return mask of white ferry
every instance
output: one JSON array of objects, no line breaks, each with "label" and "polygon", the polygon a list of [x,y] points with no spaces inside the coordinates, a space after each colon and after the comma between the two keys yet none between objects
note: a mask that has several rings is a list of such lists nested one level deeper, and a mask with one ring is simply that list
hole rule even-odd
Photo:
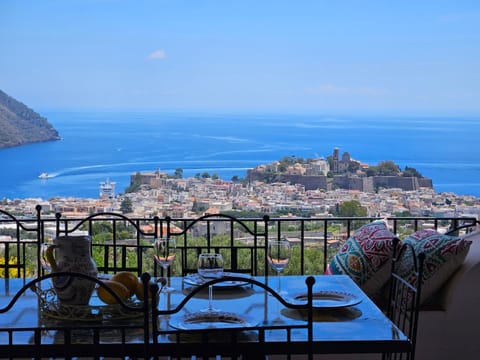
[{"label": "white ferry", "polygon": [[49,177],[48,173],[44,172],[42,172],[38,177],[38,178],[43,179],[48,179]]},{"label": "white ferry", "polygon": [[100,182],[100,198],[108,198],[113,199],[115,196],[115,187],[116,183],[114,182],[109,181],[109,179],[108,179],[104,182]]}]

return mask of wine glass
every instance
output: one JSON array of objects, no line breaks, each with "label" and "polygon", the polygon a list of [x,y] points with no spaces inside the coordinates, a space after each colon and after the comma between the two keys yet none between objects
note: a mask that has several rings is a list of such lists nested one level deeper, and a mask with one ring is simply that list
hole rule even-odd
[{"label": "wine glass", "polygon": [[[154,258],[157,264],[161,266],[166,273],[168,268],[168,267],[172,265],[176,257],[176,242],[174,238],[162,237],[164,238],[156,238],[154,242]],[[166,293],[168,292],[172,292],[174,289],[167,284],[167,285],[163,287],[161,291]]]},{"label": "wine glass", "polygon": [[[221,254],[203,253],[199,255],[198,262],[198,274],[204,279],[213,278],[221,278],[223,275],[224,260]],[[203,312],[218,312],[219,310],[213,307],[213,286],[209,285],[208,293],[209,295],[209,303],[206,309],[200,310]]]},{"label": "wine glass", "polygon": [[277,241],[271,241],[268,243],[267,254],[267,258],[270,265],[277,273],[278,285],[278,293],[282,294],[280,287],[280,274],[283,270],[289,263],[291,254],[291,248],[289,240],[279,240]]},{"label": "wine glass", "polygon": [[219,278],[223,276],[223,272],[224,262],[223,258],[221,254],[207,253],[203,253],[199,255],[197,267],[198,273],[201,277],[206,278]]}]

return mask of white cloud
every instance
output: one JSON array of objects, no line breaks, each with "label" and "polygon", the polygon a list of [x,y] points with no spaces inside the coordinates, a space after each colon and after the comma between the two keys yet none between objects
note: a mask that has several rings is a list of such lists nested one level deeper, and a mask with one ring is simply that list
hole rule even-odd
[{"label": "white cloud", "polygon": [[166,53],[163,49],[159,49],[154,51],[148,56],[149,61],[150,60],[158,60],[165,59],[166,57]]}]

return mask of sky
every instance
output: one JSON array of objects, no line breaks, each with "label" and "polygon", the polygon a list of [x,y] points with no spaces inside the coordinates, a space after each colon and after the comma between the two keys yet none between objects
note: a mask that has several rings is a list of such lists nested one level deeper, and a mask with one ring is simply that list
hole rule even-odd
[{"label": "sky", "polygon": [[35,109],[108,109],[216,111],[252,111],[345,113],[480,114],[480,0],[152,0],[0,0],[0,89]]}]

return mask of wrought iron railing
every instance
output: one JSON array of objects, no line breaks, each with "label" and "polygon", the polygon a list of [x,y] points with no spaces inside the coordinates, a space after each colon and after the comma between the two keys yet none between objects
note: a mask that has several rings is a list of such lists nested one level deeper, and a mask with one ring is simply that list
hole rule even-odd
[{"label": "wrought iron railing", "polygon": [[[153,261],[153,239],[160,236],[175,236],[177,240],[177,258],[170,272],[175,275],[182,275],[196,271],[196,263],[199,253],[208,251],[222,254],[225,260],[225,270],[260,275],[268,275],[270,270],[266,266],[266,244],[268,239],[286,238],[291,241],[293,252],[291,262],[284,272],[288,274],[314,274],[323,273],[332,256],[350,235],[363,224],[379,219],[370,217],[329,217],[307,218],[288,217],[238,218],[226,215],[208,215],[197,218],[130,218],[118,213],[99,213],[83,218],[67,218],[58,213],[53,216],[43,215],[38,205],[34,217],[15,216],[0,208],[0,277],[28,277],[43,273],[41,244],[51,242],[56,236],[80,233],[92,235],[92,255],[101,273],[115,273],[121,271],[131,271],[139,275],[146,271],[156,276],[163,271]],[[420,229],[430,228],[444,232],[451,230],[465,232],[471,231],[479,224],[475,217],[447,217],[443,218],[421,217],[389,217],[385,218],[393,232],[401,238]]]}]

